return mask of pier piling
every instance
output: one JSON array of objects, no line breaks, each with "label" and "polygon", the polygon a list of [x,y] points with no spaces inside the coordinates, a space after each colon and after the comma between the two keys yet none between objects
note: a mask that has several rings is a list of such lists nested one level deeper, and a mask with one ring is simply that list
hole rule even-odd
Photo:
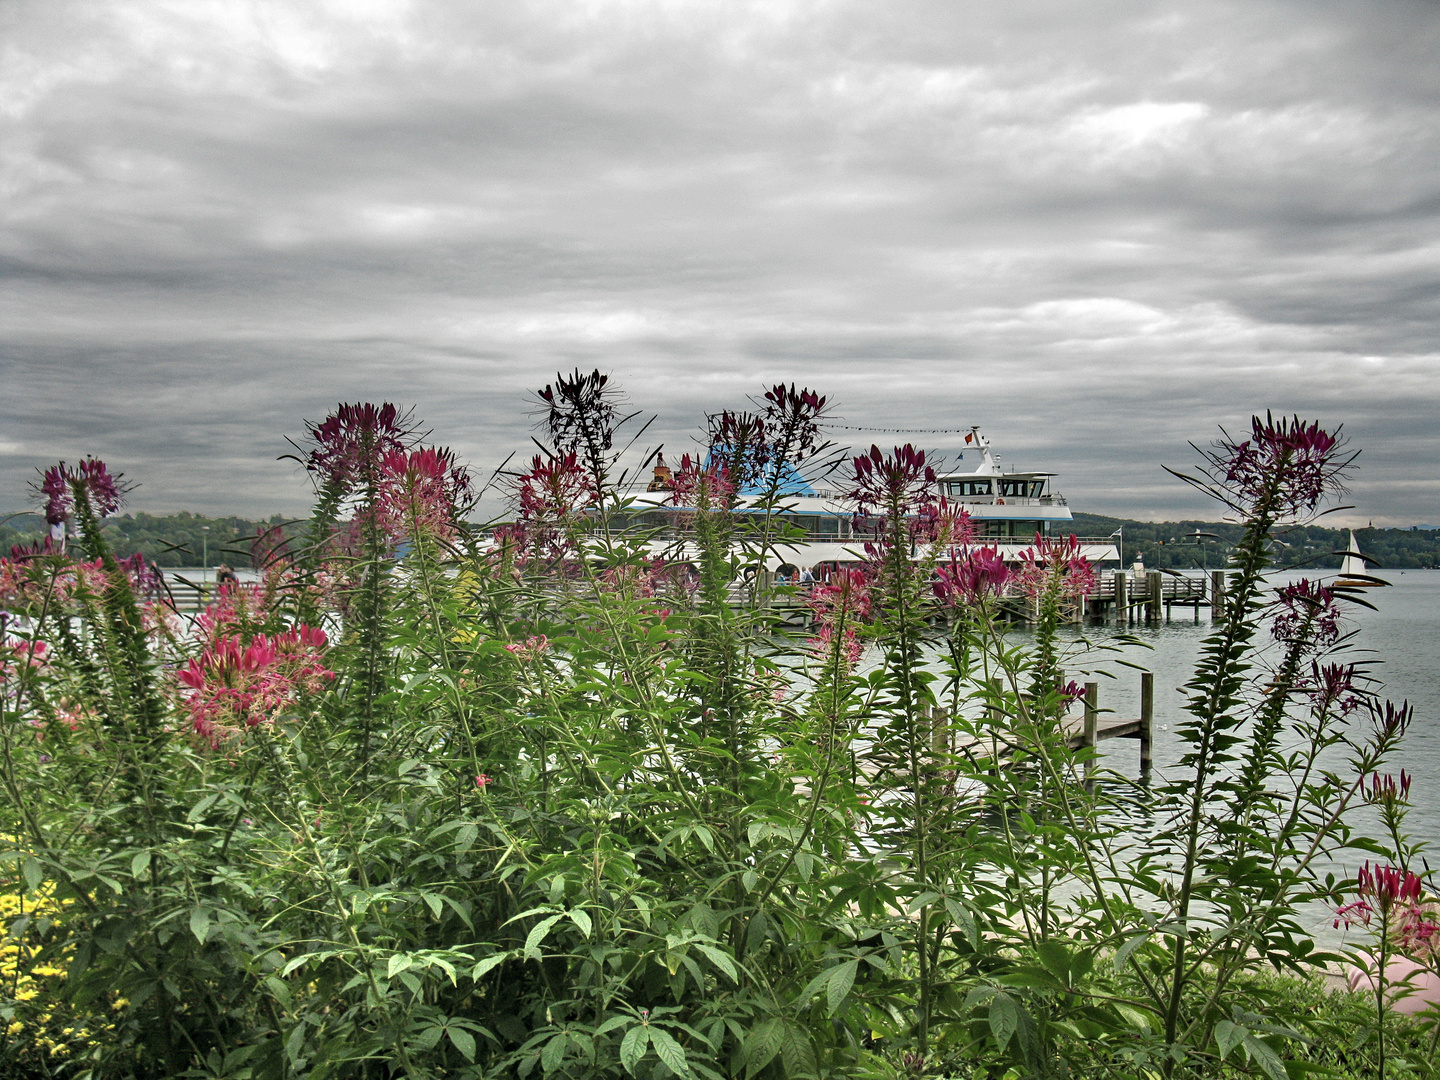
[{"label": "pier piling", "polygon": [[1114,603],[1117,624],[1125,624],[1129,622],[1128,575],[1124,570],[1119,570],[1114,573]]},{"label": "pier piling", "polygon": [[[1093,750],[1098,744],[1098,682],[1087,682],[1085,686],[1084,709],[1084,724],[1082,740],[1082,746]],[[1096,763],[1093,757],[1086,764],[1085,769],[1087,778],[1095,771]]]},{"label": "pier piling", "polygon": [[1140,699],[1140,725],[1138,734],[1139,748],[1139,767],[1142,775],[1148,774],[1152,767],[1152,748],[1154,701],[1154,672],[1143,672],[1141,676]]},{"label": "pier piling", "polygon": [[1155,623],[1160,622],[1163,597],[1163,591],[1162,574],[1158,571],[1148,571],[1146,577],[1147,594],[1145,604],[1145,613],[1147,621]]}]

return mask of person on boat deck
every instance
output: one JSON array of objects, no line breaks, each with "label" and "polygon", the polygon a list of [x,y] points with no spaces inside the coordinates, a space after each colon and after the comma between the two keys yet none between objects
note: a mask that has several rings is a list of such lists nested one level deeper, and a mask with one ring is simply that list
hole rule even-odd
[{"label": "person on boat deck", "polygon": [[233,569],[226,564],[222,564],[217,568],[216,577],[216,584],[219,586],[229,585],[238,583],[238,578]]},{"label": "person on boat deck", "polygon": [[807,567],[800,572],[799,581],[800,584],[813,584],[815,580],[811,568]]}]

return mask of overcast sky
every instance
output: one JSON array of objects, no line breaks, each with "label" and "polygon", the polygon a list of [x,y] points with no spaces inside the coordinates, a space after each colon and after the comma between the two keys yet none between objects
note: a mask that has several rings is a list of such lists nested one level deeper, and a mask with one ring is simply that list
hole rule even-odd
[{"label": "overcast sky", "polygon": [[[436,438],[484,470],[527,443],[533,421],[526,393],[575,365],[613,372],[635,407],[660,416],[649,434],[676,453],[690,443],[706,410],[740,406],[768,382],[797,380],[831,395],[848,426],[951,428],[982,424],[1010,465],[1055,471],[1074,508],[1153,519],[1207,512],[1159,467],[1190,462],[1188,446],[1269,407],[1343,425],[1362,452],[1351,518],[1400,525],[1440,521],[1440,7],[1434,2],[985,2],[472,2],[468,0],[6,0],[0,7],[0,273],[0,509],[20,509],[35,466],[93,451],[140,483],[133,508],[259,514],[303,512],[309,489],[283,442],[343,399],[413,404]],[[957,436],[913,435],[917,444],[954,453]],[[895,441],[894,434],[839,431],[846,441]]]}]

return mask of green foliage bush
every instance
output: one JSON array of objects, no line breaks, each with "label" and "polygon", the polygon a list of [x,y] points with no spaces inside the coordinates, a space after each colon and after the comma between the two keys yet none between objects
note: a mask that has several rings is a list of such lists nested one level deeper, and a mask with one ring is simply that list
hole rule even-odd
[{"label": "green foliage bush", "polygon": [[[8,881],[15,895],[63,905],[57,918],[11,920],[8,988],[50,963],[52,1010],[27,1013],[11,988],[0,1060],[12,1076],[684,1078],[1296,1075],[1327,1060],[1306,1041],[1324,1026],[1369,1029],[1256,978],[1263,968],[1302,974],[1323,960],[1296,919],[1300,903],[1341,893],[1314,870],[1318,852],[1377,843],[1351,833],[1348,816],[1403,733],[1408,712],[1367,700],[1351,667],[1321,667],[1339,639],[1334,592],[1314,586],[1269,600],[1263,578],[1276,522],[1312,511],[1344,463],[1318,430],[1258,421],[1254,442],[1221,448],[1205,483],[1248,515],[1230,592],[1191,687],[1188,755],[1152,790],[1099,772],[1067,718],[1082,657],[1057,634],[1065,610],[1091,579],[1073,544],[1040,543],[1019,569],[972,543],[967,517],[932,497],[924,455],[906,447],[849,463],[850,499],[871,533],[866,566],[805,591],[769,577],[792,538],[781,518],[789,476],[833,468],[821,396],[776,386],[749,412],[715,417],[708,454],[673,474],[673,534],[652,537],[611,527],[624,508],[619,401],[604,376],[575,373],[542,390],[549,449],[511,479],[519,520],[483,541],[462,524],[473,497],[468,474],[391,406],[344,406],[307,434],[318,504],[305,534],[271,548],[260,584],[232,587],[188,628],[154,596],[144,562],[117,562],[99,520],[119,499],[98,461],[46,473],[47,516],[70,519],[80,543],[7,560],[0,586],[7,611],[0,759]],[[999,624],[1001,594],[1018,586],[1037,613],[1034,641],[1018,647]],[[62,1044],[38,1017],[62,1014],[101,1036]],[[809,630],[788,631],[782,617],[802,603]]]}]

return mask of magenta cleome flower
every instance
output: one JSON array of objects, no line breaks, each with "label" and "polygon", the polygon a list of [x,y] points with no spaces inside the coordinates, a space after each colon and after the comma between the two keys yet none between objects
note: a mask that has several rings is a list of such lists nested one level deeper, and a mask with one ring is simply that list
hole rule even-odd
[{"label": "magenta cleome flower", "polygon": [[323,483],[347,487],[355,483],[372,467],[385,459],[386,455],[405,450],[414,434],[407,414],[402,414],[394,404],[341,403],[331,415],[318,424],[307,424],[307,434],[311,446],[304,459],[305,468],[319,477]]},{"label": "magenta cleome flower", "polygon": [[1393,807],[1407,803],[1412,779],[1403,769],[1397,777],[1391,774],[1375,774],[1371,776],[1369,785],[1365,790],[1366,801],[1374,805]]},{"label": "magenta cleome flower", "polygon": [[679,467],[673,474],[670,502],[677,507],[687,507],[705,510],[727,506],[737,487],[732,481],[728,469],[724,464],[712,462],[710,466],[704,467],[697,458],[684,453]]},{"label": "magenta cleome flower", "polygon": [[321,663],[328,640],[323,630],[303,625],[274,635],[256,634],[246,643],[234,636],[217,638],[177,673],[177,681],[186,688],[185,701],[193,731],[213,748],[242,736],[246,730],[273,721],[298,702],[302,694],[315,692],[336,675]]},{"label": "magenta cleome flower", "polygon": [[1061,597],[1074,600],[1079,599],[1095,591],[1096,581],[1094,565],[1083,557],[1077,537],[1072,535],[1064,539],[1043,536],[1037,533],[1034,543],[1019,555],[1022,563],[1018,576],[1021,588],[1029,599],[1035,600],[1052,588],[1056,589]]},{"label": "magenta cleome flower", "polygon": [[906,514],[931,508],[937,503],[932,486],[936,478],[933,468],[927,465],[925,452],[907,444],[886,455],[874,444],[869,452],[852,458],[852,487],[841,497],[855,506],[858,513],[865,514],[873,510],[886,514]]},{"label": "magenta cleome flower", "polygon": [[1216,445],[1215,464],[1222,469],[1224,482],[1243,507],[1254,509],[1265,505],[1274,518],[1305,517],[1314,512],[1326,495],[1343,490],[1343,476],[1355,455],[1342,455],[1340,434],[1327,432],[1317,422],[1305,423],[1299,417],[1274,419],[1268,411],[1264,420],[1253,416],[1251,438],[1242,442],[1223,441]]},{"label": "magenta cleome flower", "polygon": [[932,587],[936,596],[947,608],[974,607],[1003,595],[1013,575],[998,549],[992,545],[954,553],[950,559],[936,568],[937,579]]},{"label": "magenta cleome flower", "polygon": [[[1338,641],[1341,614],[1332,591],[1319,583],[1304,578],[1277,590],[1273,606],[1276,613],[1272,625],[1272,634],[1278,642],[1302,644],[1306,653],[1322,651]],[[1301,634],[1309,635],[1305,641],[1299,641]]]},{"label": "magenta cleome flower", "polygon": [[1371,866],[1367,860],[1357,874],[1357,899],[1337,911],[1334,926],[1369,925],[1372,918],[1379,914],[1388,924],[1391,914],[1405,914],[1419,902],[1423,892],[1423,881],[1412,872],[1391,866]]},{"label": "magenta cleome flower", "polygon": [[394,540],[417,539],[420,534],[448,541],[455,535],[455,526],[471,499],[471,479],[467,469],[456,464],[453,452],[443,448],[424,447],[419,449],[391,451],[381,461],[381,479],[377,511],[381,526]]},{"label": "magenta cleome flower", "polygon": [[104,517],[116,512],[123,503],[126,487],[119,482],[123,474],[111,474],[104,462],[88,455],[73,469],[62,461],[43,471],[41,481],[32,487],[44,501],[44,515],[47,525],[54,527],[63,525],[69,520],[74,509],[75,492],[74,485],[82,485],[91,508],[97,516]]}]

